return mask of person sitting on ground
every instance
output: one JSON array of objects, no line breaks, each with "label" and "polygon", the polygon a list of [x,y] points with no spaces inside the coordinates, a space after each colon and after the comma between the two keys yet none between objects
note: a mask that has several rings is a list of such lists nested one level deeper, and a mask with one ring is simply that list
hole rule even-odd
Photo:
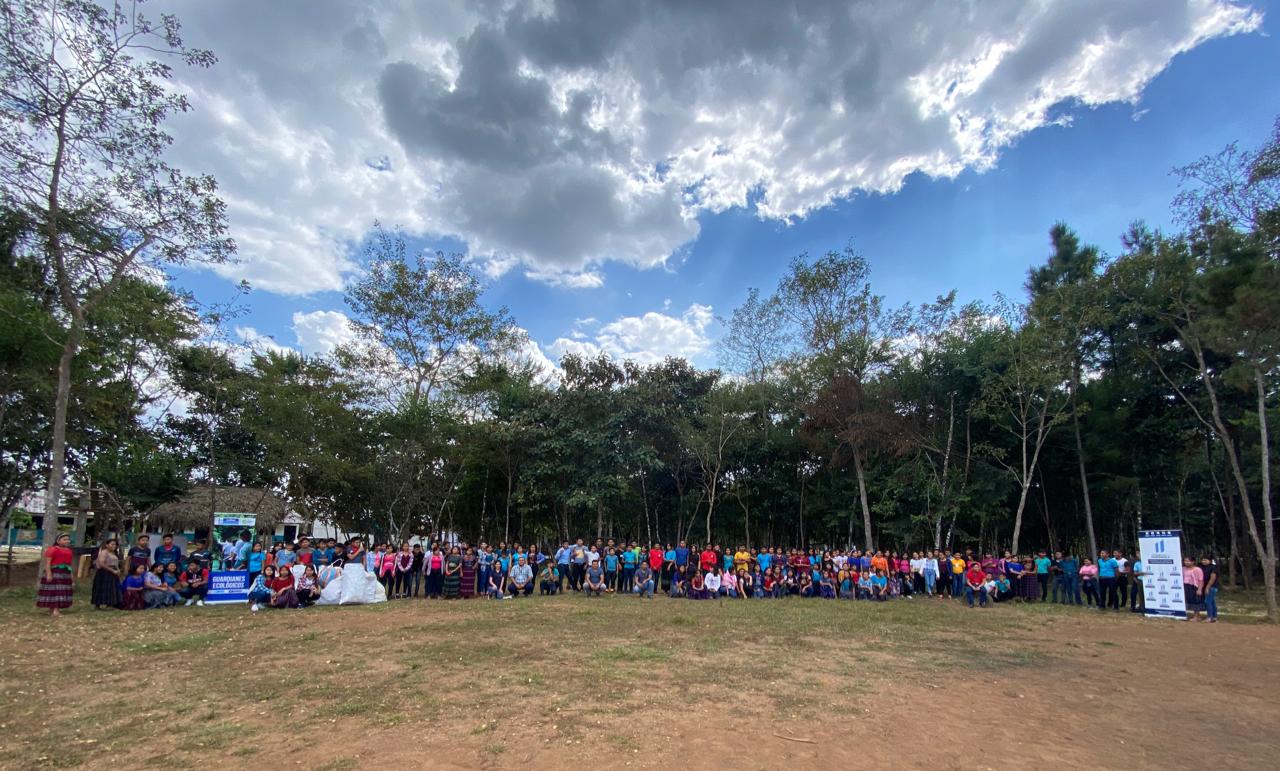
[{"label": "person sitting on ground", "polygon": [[965,576],[966,588],[965,594],[969,609],[973,608],[975,596],[979,598],[979,606],[985,608],[987,603],[987,592],[984,587],[985,577],[980,564],[975,564],[967,569]]},{"label": "person sitting on ground", "polygon": [[138,563],[133,566],[133,573],[122,582],[122,591],[123,595],[122,608],[126,610],[142,610],[146,608],[146,603],[144,595],[145,587],[146,564]]},{"label": "person sitting on ground", "polygon": [[819,590],[822,598],[829,599],[836,599],[836,580],[833,571],[827,570],[822,575],[822,579],[819,585]]},{"label": "person sitting on ground", "polygon": [[701,569],[697,569],[694,573],[689,582],[689,588],[688,597],[691,599],[706,599],[706,591],[704,583],[704,579],[705,575]]},{"label": "person sitting on ground", "polygon": [[867,600],[871,599],[874,588],[872,580],[872,574],[868,571],[860,571],[858,575],[855,592],[856,599]]},{"label": "person sitting on ground", "polygon": [[888,579],[883,570],[876,569],[871,578],[871,599],[878,601],[886,601],[888,598]]},{"label": "person sitting on ground", "polygon": [[707,573],[703,578],[703,588],[708,597],[712,599],[719,599],[720,595],[720,589],[723,582],[722,575],[722,567],[716,563],[711,572]]},{"label": "person sitting on ground", "polygon": [[687,579],[686,566],[678,565],[672,575],[669,591],[670,597],[675,598],[680,598],[687,597],[689,592],[689,582]]},{"label": "person sitting on ground", "polygon": [[530,596],[533,590],[533,576],[532,569],[528,566],[525,555],[520,555],[516,564],[511,568],[509,585],[511,596],[516,597],[521,595]]},{"label": "person sitting on ground", "polygon": [[606,588],[604,572],[600,567],[598,558],[590,562],[584,580],[584,589],[587,593],[588,597],[593,596],[598,597],[602,596]]},{"label": "person sitting on ground", "polygon": [[737,579],[739,596],[744,599],[755,597],[754,591],[755,581],[751,574],[744,568],[738,571]]},{"label": "person sitting on ground", "polygon": [[1015,595],[1010,581],[1006,575],[1002,574],[997,574],[994,579],[994,591],[992,595],[993,602],[1006,602],[1012,600]]},{"label": "person sitting on ground", "polygon": [[809,570],[805,569],[800,572],[798,583],[799,593],[801,597],[808,598],[817,596],[817,589],[812,580],[811,575]]},{"label": "person sitting on ground", "polygon": [[270,565],[264,565],[262,570],[253,580],[248,593],[248,599],[251,612],[257,612],[263,604],[269,603],[272,597],[272,592],[270,584],[275,578],[275,567]]},{"label": "person sitting on ground", "polygon": [[143,577],[145,584],[143,594],[147,608],[151,609],[170,606],[176,603],[178,595],[176,589],[168,585],[163,578],[165,566],[156,562]]},{"label": "person sitting on ground", "polygon": [[654,595],[655,584],[653,571],[647,562],[640,562],[633,574],[633,585],[632,592],[639,595],[643,598],[647,597],[652,599]]},{"label": "person sitting on ground", "polygon": [[270,582],[271,596],[270,603],[273,608],[295,608],[299,606],[295,586],[295,582],[290,570],[282,567],[277,569],[274,579]]},{"label": "person sitting on ground", "polygon": [[320,595],[317,586],[317,574],[313,564],[306,564],[303,575],[297,579],[295,590],[298,602],[301,607],[307,607]]},{"label": "person sitting on ground", "polygon": [[559,583],[553,560],[545,560],[538,575],[539,588],[540,594],[547,596],[554,596],[557,592]]},{"label": "person sitting on ground", "polygon": [[721,586],[721,595],[731,598],[738,598],[739,594],[736,574],[731,571],[726,571],[722,573]]},{"label": "person sitting on ground", "polygon": [[186,599],[185,605],[190,607],[193,603],[198,606],[204,606],[204,602],[208,589],[208,569],[201,566],[198,561],[193,560],[188,563],[186,571],[181,574],[179,585],[183,588],[179,590],[180,596]]}]

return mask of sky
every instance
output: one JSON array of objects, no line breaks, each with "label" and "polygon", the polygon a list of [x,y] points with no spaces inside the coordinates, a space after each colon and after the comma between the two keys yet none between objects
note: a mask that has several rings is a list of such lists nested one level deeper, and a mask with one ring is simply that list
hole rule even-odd
[{"label": "sky", "polygon": [[647,363],[671,354],[713,367],[722,323],[753,287],[770,292],[793,257],[852,247],[870,261],[873,288],[893,305],[927,302],[955,288],[961,302],[1020,292],[1028,268],[1048,258],[1048,228],[1062,220],[1110,254],[1134,219],[1167,229],[1177,182],[1169,171],[1235,141],[1254,147],[1267,138],[1280,111],[1280,46],[1272,35],[1271,3],[1234,0],[1040,0],[1026,3],[765,1],[427,2],[377,0],[361,4],[242,0],[194,4],[162,0],[158,9],[178,12],[187,44],[214,50],[215,67],[174,72],[194,108],[171,122],[174,165],[217,177],[239,252],[234,264],[180,270],[176,282],[206,303],[225,302],[243,280],[253,286],[230,333],[249,344],[323,353],[351,338],[343,289],[361,276],[361,249],[375,221],[402,229],[413,250],[464,252],[486,280],[485,303],[506,306],[530,338],[529,354],[551,365],[566,353],[606,353]]}]

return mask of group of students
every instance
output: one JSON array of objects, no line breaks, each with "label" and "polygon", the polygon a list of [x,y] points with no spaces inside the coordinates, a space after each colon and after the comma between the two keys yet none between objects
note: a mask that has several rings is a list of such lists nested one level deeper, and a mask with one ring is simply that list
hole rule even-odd
[{"label": "group of students", "polygon": [[[317,598],[331,566],[359,564],[380,580],[389,599],[486,597],[501,599],[575,591],[593,597],[626,592],[650,599],[658,593],[689,599],[755,599],[792,597],[884,601],[897,598],[932,597],[964,600],[971,607],[1011,601],[1050,602],[1108,610],[1143,611],[1142,562],[1101,549],[1097,562],[1056,552],[1022,556],[942,550],[915,552],[762,548],[676,545],[621,543],[611,539],[564,541],[553,553],[517,544],[376,544],[366,549],[362,538],[276,543],[268,550],[244,531],[237,540],[220,545],[224,567],[249,572],[249,609],[305,607]],[[102,543],[95,562],[93,605],[134,609],[205,604],[211,556],[201,541],[186,555],[167,533],[153,550],[145,534],[120,557],[115,538]],[[1207,554],[1197,564],[1187,558],[1182,572],[1188,616],[1217,621],[1218,568]],[[43,587],[37,604],[53,611],[69,606],[70,551],[63,537],[47,552],[43,572],[51,580],[47,594]]]}]

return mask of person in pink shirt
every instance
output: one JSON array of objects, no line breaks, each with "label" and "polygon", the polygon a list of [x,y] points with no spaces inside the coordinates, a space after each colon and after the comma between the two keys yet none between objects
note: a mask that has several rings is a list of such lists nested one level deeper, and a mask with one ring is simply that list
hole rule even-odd
[{"label": "person in pink shirt", "polygon": [[1082,565],[1078,572],[1081,582],[1081,587],[1087,602],[1087,607],[1094,607],[1095,603],[1101,605],[1101,599],[1097,592],[1098,582],[1097,584],[1098,569],[1091,559],[1086,557],[1082,561]]},{"label": "person in pink shirt", "polygon": [[1190,558],[1183,558],[1182,576],[1186,609],[1189,619],[1199,621],[1203,620],[1200,615],[1203,608],[1203,601],[1201,590],[1204,581],[1203,572]]},{"label": "person in pink shirt", "polygon": [[386,591],[389,599],[394,597],[397,556],[396,551],[388,546],[385,550],[381,546],[378,567],[378,576]]}]

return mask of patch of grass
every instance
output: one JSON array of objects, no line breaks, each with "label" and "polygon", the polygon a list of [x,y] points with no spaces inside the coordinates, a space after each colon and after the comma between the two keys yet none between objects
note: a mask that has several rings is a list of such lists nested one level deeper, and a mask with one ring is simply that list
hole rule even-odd
[{"label": "patch of grass", "polygon": [[665,661],[671,658],[671,651],[644,644],[630,644],[613,646],[596,651],[591,655],[594,660],[605,662],[648,662]]},{"label": "patch of grass", "polygon": [[156,654],[200,651],[227,640],[226,634],[206,633],[199,633],[186,635],[165,640],[151,640],[133,641],[120,644],[121,648],[129,653],[140,654]]}]

